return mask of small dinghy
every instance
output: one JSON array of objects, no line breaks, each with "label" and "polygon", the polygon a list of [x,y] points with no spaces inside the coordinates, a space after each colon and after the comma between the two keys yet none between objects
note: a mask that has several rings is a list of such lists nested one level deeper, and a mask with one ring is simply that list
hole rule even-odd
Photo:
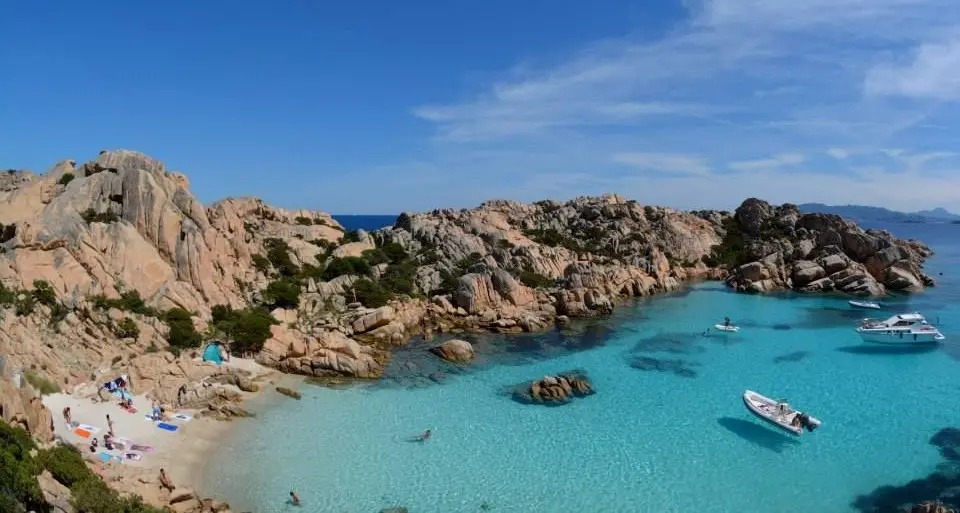
[{"label": "small dinghy", "polygon": [[715,324],[714,328],[721,331],[730,332],[738,332],[740,328],[738,326],[719,324]]},{"label": "small dinghy", "polygon": [[878,310],[881,309],[880,303],[875,302],[851,300],[847,302],[852,306],[857,308]]},{"label": "small dinghy", "polygon": [[743,395],[744,404],[754,415],[781,429],[800,436],[804,428],[811,432],[821,425],[821,421],[802,412],[794,410],[788,403],[774,400],[747,389]]}]

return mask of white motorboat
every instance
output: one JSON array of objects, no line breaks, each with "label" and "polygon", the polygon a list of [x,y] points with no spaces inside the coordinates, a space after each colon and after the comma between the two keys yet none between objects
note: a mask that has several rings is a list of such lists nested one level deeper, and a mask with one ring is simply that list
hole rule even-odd
[{"label": "white motorboat", "polygon": [[875,302],[851,300],[847,302],[852,306],[858,308],[879,310],[881,307],[880,303]]},{"label": "white motorboat", "polygon": [[945,339],[944,335],[935,327],[929,324],[920,313],[904,313],[895,315],[883,321],[864,319],[861,325],[856,330],[865,342],[896,345],[926,344],[937,343]]},{"label": "white motorboat", "polygon": [[740,328],[737,326],[732,325],[716,324],[714,328],[721,331],[730,332],[738,332]]},{"label": "white motorboat", "polygon": [[812,432],[822,424],[820,420],[792,408],[788,403],[771,399],[752,391],[748,390],[743,393],[744,404],[754,415],[779,428],[796,435],[801,435],[804,429]]}]

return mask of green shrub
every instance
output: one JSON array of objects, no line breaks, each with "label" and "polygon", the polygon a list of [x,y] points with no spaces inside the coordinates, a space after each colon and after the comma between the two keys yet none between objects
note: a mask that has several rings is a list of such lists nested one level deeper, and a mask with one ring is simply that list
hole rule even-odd
[{"label": "green shrub", "polygon": [[327,264],[322,274],[323,281],[328,281],[343,275],[358,275],[362,276],[370,274],[370,265],[365,259],[357,257],[344,257],[342,258],[332,258]]},{"label": "green shrub", "polygon": [[252,257],[252,261],[254,268],[258,270],[262,273],[266,275],[270,273],[271,269],[271,263],[267,258],[262,255],[258,254],[254,254]]},{"label": "green shrub", "polygon": [[36,477],[40,472],[40,467],[29,452],[35,449],[35,445],[26,432],[18,428],[12,428],[0,420],[0,495],[9,498],[1,503],[7,507],[12,504],[16,504],[12,510],[4,509],[0,511],[15,511],[21,508],[39,513],[45,513],[50,511],[50,507],[45,501]]},{"label": "green shrub", "polygon": [[366,250],[362,252],[362,258],[368,262],[372,266],[378,265],[382,263],[387,263],[389,259],[386,254],[383,250],[379,248],[374,249]]},{"label": "green shrub", "polygon": [[138,338],[140,334],[140,331],[136,323],[130,317],[125,317],[119,321],[114,330],[115,334],[120,338]]},{"label": "green shrub", "polygon": [[482,261],[483,257],[480,253],[474,252],[457,262],[456,267],[462,272],[466,272],[469,268]]},{"label": "green shrub", "polygon": [[309,226],[314,224],[312,219],[307,217],[302,216],[298,216],[295,218],[295,222],[300,225],[302,225]]},{"label": "green shrub", "polygon": [[65,186],[75,179],[75,175],[72,173],[67,172],[63,174],[57,183]]},{"label": "green shrub", "polygon": [[306,279],[310,278],[317,279],[322,279],[323,274],[323,270],[319,267],[311,264],[304,263],[300,270],[299,277],[302,279]]},{"label": "green shrub", "polygon": [[361,238],[360,235],[359,230],[349,230],[344,233],[339,242],[341,245],[356,242],[360,242]]},{"label": "green shrub", "polygon": [[299,304],[300,286],[297,282],[285,279],[281,279],[269,283],[264,293],[264,299],[274,308],[296,308]]},{"label": "green shrub", "polygon": [[212,322],[215,324],[229,320],[234,313],[233,308],[229,305],[221,305],[216,305],[211,308],[211,312]]},{"label": "green shrub", "polygon": [[407,260],[409,255],[399,243],[392,242],[394,243],[389,243],[383,246],[382,251],[390,263],[398,264]]},{"label": "green shrub", "polygon": [[266,258],[277,272],[283,277],[289,278],[297,275],[300,270],[292,261],[289,254],[292,250],[286,242],[280,239],[274,238],[269,238],[264,241],[264,245],[267,250]]},{"label": "green shrub", "polygon": [[17,291],[9,288],[0,283],[0,307],[10,306],[15,305],[18,295]]},{"label": "green shrub", "polygon": [[529,267],[525,267],[519,274],[519,280],[525,285],[532,288],[550,288],[556,286],[556,280],[539,274]]},{"label": "green shrub", "polygon": [[723,225],[726,231],[725,235],[720,244],[714,247],[710,255],[702,260],[709,267],[723,267],[732,268],[747,263],[746,246],[746,238],[735,218],[732,216],[724,220]]},{"label": "green shrub", "polygon": [[563,234],[552,228],[546,229],[538,229],[524,230],[524,235],[538,243],[541,244],[553,247],[560,246],[565,242],[566,238]]},{"label": "green shrub", "polygon": [[26,370],[24,373],[24,377],[29,384],[35,389],[39,391],[42,395],[46,395],[60,393],[61,389],[56,383],[38,374],[33,370]]},{"label": "green shrub", "polygon": [[260,351],[265,343],[272,335],[270,327],[280,323],[268,312],[255,308],[251,308],[234,312],[224,330],[232,341],[232,351],[240,353],[255,353]]},{"label": "green shrub", "polygon": [[45,280],[41,280],[34,280],[33,284],[34,288],[32,292],[32,295],[37,302],[44,305],[51,306],[57,302],[56,294],[52,286]]},{"label": "green shrub", "polygon": [[67,487],[71,487],[90,476],[90,471],[87,469],[80,453],[74,446],[68,445],[60,445],[40,452],[38,458],[40,463],[43,468],[51,473],[56,480]]},{"label": "green shrub", "polygon": [[369,308],[377,308],[385,305],[393,298],[393,294],[389,291],[384,289],[380,284],[364,277],[353,284],[352,293],[356,301]]},{"label": "green shrub", "polygon": [[101,310],[107,310],[111,308],[115,308],[125,312],[129,312],[152,317],[158,317],[159,313],[154,308],[147,306],[137,290],[134,289],[121,292],[120,297],[116,299],[109,299],[103,295],[96,295],[91,298],[94,308]]},{"label": "green shrub", "polygon": [[414,281],[417,268],[415,264],[408,262],[397,264],[391,264],[387,266],[379,280],[379,282],[383,289],[396,294],[405,294],[410,295],[414,293],[415,289]]},{"label": "green shrub", "polygon": [[101,213],[96,212],[93,208],[89,208],[82,212],[81,216],[87,224],[96,223],[111,223],[119,221],[119,215],[109,211]]},{"label": "green shrub", "polygon": [[446,295],[455,293],[459,287],[459,280],[458,276],[442,268],[439,272],[441,278],[441,282],[437,288],[429,293],[431,295]]},{"label": "green shrub", "polygon": [[167,339],[171,346],[177,350],[181,349],[194,348],[199,347],[202,342],[202,337],[196,330],[192,320],[192,314],[181,308],[174,308],[164,313],[164,319],[169,328]]},{"label": "green shrub", "polygon": [[35,309],[35,300],[32,294],[25,294],[22,298],[18,297],[15,303],[15,311],[17,316],[27,316],[32,314]]},{"label": "green shrub", "polygon": [[49,323],[50,326],[57,326],[60,322],[66,318],[70,311],[68,308],[61,303],[58,302],[53,304],[50,308],[51,308]]}]

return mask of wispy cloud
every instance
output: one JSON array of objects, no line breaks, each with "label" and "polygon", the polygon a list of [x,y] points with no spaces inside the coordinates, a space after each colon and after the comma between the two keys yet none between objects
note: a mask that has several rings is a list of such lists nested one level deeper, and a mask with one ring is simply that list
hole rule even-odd
[{"label": "wispy cloud", "polygon": [[751,160],[732,162],[728,164],[729,168],[740,171],[761,170],[778,170],[783,167],[792,166],[803,163],[806,159],[802,154],[794,153],[786,153],[771,156],[770,158]]},{"label": "wispy cloud", "polygon": [[673,174],[702,175],[710,174],[711,167],[701,158],[695,156],[674,154],[629,152],[627,153],[617,153],[611,156],[611,160],[617,163],[635,167],[642,169]]},{"label": "wispy cloud", "polygon": [[[518,195],[543,190],[549,176],[567,177],[550,194],[568,190],[571,196],[606,185],[619,189],[624,165],[656,175],[656,188],[691,187],[683,192],[690,202],[713,201],[709,183],[716,178],[709,162],[726,163],[724,173],[753,181],[750,194],[770,197],[809,194],[792,200],[874,202],[863,190],[888,198],[882,187],[865,186],[870,174],[863,171],[910,173],[911,189],[931,187],[930,196],[960,208],[960,190],[946,190],[929,177],[943,173],[956,139],[960,110],[944,106],[960,99],[960,7],[953,0],[678,0],[686,7],[689,16],[670,27],[660,27],[665,36],[651,40],[649,32],[589,43],[559,62],[546,65],[531,62],[506,71],[493,83],[471,84],[476,92],[459,101],[418,106],[412,114],[432,124],[445,167],[487,176],[494,167],[541,177],[525,187],[514,187]],[[479,167],[475,152],[498,148],[502,156]],[[901,153],[882,153],[883,148],[905,148]],[[728,198],[734,202],[747,193],[745,189]],[[901,203],[915,194],[899,195]],[[658,189],[658,198],[671,195]]]}]

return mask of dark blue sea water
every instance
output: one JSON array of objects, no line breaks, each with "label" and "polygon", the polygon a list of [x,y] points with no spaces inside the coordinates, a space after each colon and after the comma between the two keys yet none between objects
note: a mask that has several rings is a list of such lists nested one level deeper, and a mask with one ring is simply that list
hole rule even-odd
[{"label": "dark blue sea water", "polygon": [[347,230],[354,230],[361,229],[367,231],[371,231],[386,227],[393,225],[398,216],[396,215],[333,215],[332,217],[342,225]]},{"label": "dark blue sea water", "polygon": [[[713,282],[620,308],[612,318],[579,323],[572,329],[535,335],[472,337],[481,359],[465,369],[442,364],[425,350],[430,343],[416,342],[396,353],[385,381],[341,390],[303,387],[303,401],[282,401],[256,421],[240,424],[211,463],[206,492],[227,498],[237,507],[262,512],[280,512],[289,489],[296,488],[309,512],[370,513],[401,504],[414,513],[539,513],[551,511],[610,512],[764,512],[777,511],[856,512],[895,511],[897,504],[931,499],[960,483],[960,470],[943,466],[958,453],[939,450],[930,439],[944,427],[960,425],[960,280],[960,225],[892,225],[895,234],[927,240],[939,253],[927,266],[940,285],[919,295],[890,298],[891,312],[918,310],[937,323],[948,339],[943,345],[922,351],[887,350],[862,343],[853,329],[865,313],[851,309],[840,296],[738,295]],[[557,408],[516,403],[502,392],[512,385],[570,369],[584,369],[595,385],[597,394]],[[797,438],[774,430],[748,414],[740,399],[745,388],[784,399],[824,421],[820,429]],[[702,336],[703,330],[728,316],[743,327],[739,334]],[[435,435],[424,444],[408,443],[403,438],[430,428]],[[439,385],[426,376],[439,370],[445,374]]]}]

